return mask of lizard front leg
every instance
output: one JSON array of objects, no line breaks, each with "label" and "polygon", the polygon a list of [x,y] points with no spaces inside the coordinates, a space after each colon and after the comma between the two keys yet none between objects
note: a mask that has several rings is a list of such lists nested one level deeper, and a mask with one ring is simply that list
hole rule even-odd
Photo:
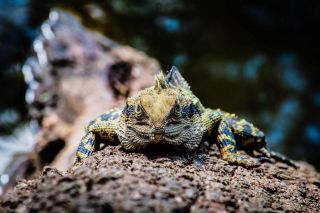
[{"label": "lizard front leg", "polygon": [[[229,126],[231,126],[231,127],[239,145],[246,151],[253,152],[251,151],[255,150],[259,152],[267,158],[272,158],[276,159],[296,168],[297,167],[292,161],[288,159],[284,156],[280,154],[270,150],[266,148],[267,142],[264,133],[252,124],[243,119],[233,118],[234,117],[230,118],[227,116],[229,115],[225,116],[228,122]],[[260,157],[261,161],[264,157]]]},{"label": "lizard front leg", "polygon": [[80,160],[91,155],[95,150],[99,149],[99,145],[97,142],[97,138],[101,139],[104,143],[115,143],[117,142],[117,138],[115,130],[117,125],[118,120],[121,109],[115,109],[110,111],[99,116],[99,117],[92,121],[90,123],[85,129],[86,133],[84,137],[82,139],[77,150],[76,157],[77,155],[77,161],[82,161]]},{"label": "lizard front leg", "polygon": [[264,133],[256,127],[251,123],[243,119],[240,119],[236,117],[231,117],[231,119],[226,113],[225,118],[227,122],[231,128],[233,133],[234,134],[239,146],[243,148],[244,150],[249,151],[254,150],[258,151],[262,153],[267,157],[271,157],[269,153],[265,151],[266,141]]},{"label": "lizard front leg", "polygon": [[202,117],[202,121],[206,127],[208,134],[210,140],[216,140],[222,159],[227,161],[232,164],[247,166],[255,166],[260,165],[260,162],[256,159],[251,158],[248,156],[241,155],[237,150],[236,145],[236,141],[230,126],[224,118],[222,111],[218,110],[205,109]]},{"label": "lizard front leg", "polygon": [[260,163],[258,159],[251,158],[251,157],[240,154],[237,150],[236,145],[236,141],[231,129],[231,128],[226,121],[222,119],[219,124],[218,128],[217,137],[217,144],[221,154],[222,159],[223,159],[227,161],[232,164],[234,164],[251,167],[260,165]]}]

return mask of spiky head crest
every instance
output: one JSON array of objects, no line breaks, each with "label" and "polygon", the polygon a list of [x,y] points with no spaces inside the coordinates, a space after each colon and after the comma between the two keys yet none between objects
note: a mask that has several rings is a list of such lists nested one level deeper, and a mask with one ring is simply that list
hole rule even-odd
[{"label": "spiky head crest", "polygon": [[142,149],[152,144],[164,144],[179,147],[183,147],[189,150],[195,150],[201,142],[205,129],[202,120],[201,114],[204,109],[198,99],[191,91],[189,86],[177,69],[174,66],[167,75],[160,71],[155,78],[155,85],[139,92],[136,96],[129,98],[120,118],[119,125],[116,130],[121,144],[125,149],[130,150]]},{"label": "spiky head crest", "polygon": [[166,81],[165,75],[164,74],[161,70],[155,77],[155,81],[156,80],[154,89],[160,92],[163,88],[164,89],[168,88],[169,85],[168,84]]}]

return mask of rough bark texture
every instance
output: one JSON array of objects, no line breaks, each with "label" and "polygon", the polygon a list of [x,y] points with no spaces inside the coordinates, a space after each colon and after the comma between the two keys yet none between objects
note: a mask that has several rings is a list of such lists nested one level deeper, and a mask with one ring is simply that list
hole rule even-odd
[{"label": "rough bark texture", "polygon": [[[73,163],[75,150],[83,133],[83,127],[90,119],[115,105],[123,103],[125,97],[152,83],[153,75],[159,67],[155,61],[127,47],[120,46],[107,39],[84,30],[72,16],[59,12],[54,12],[42,28],[44,33],[38,38],[40,43],[35,47],[37,58],[31,57],[27,63],[34,77],[28,83],[37,82],[38,86],[30,91],[33,95],[31,114],[40,121],[41,127],[40,137],[35,154],[39,167],[50,163],[52,167],[46,167],[40,176],[33,179],[19,181],[12,191],[0,198],[0,211],[17,212],[218,212],[320,212],[320,174],[315,171],[313,167],[303,162],[297,163],[300,168],[296,169],[279,162],[265,163],[259,167],[250,169],[230,165],[221,159],[215,145],[203,144],[196,153],[176,153],[169,150],[148,150],[143,153],[128,153],[119,146],[108,146],[82,162],[72,166],[65,172],[60,171]],[[47,59],[43,61],[43,53]]]},{"label": "rough bark texture", "polygon": [[20,212],[36,211],[59,212],[183,212],[307,212],[320,212],[319,176],[312,167],[304,163],[299,163],[299,169],[295,169],[280,163],[271,164],[267,162],[258,168],[250,169],[229,165],[219,158],[219,153],[214,145],[209,152],[198,153],[193,156],[186,156],[176,153],[127,153],[117,146],[109,146],[104,150],[96,153],[79,164],[74,166],[64,174],[55,169],[47,167],[39,178],[18,183],[14,190],[3,197],[1,203],[2,207],[8,210]]}]

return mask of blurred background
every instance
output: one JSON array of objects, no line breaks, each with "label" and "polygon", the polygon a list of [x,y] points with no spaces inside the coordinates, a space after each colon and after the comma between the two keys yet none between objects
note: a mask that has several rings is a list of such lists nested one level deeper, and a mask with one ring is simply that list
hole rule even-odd
[{"label": "blurred background", "polygon": [[0,184],[5,184],[9,177],[1,174],[13,153],[23,153],[32,150],[34,144],[35,130],[29,117],[25,97],[26,87],[21,68],[31,50],[32,41],[38,34],[41,23],[47,18],[50,10],[54,8],[64,9],[77,15],[86,27],[100,32],[120,43],[129,45],[144,52],[160,61],[163,70],[168,70],[172,65],[176,65],[191,85],[194,92],[206,106],[233,112],[251,121],[266,132],[270,147],[296,160],[305,160],[320,170],[320,88],[319,61],[320,34],[318,28],[320,24],[320,2],[291,0],[281,1],[218,1],[206,0],[195,3],[179,0],[143,0],[77,1],[66,0],[62,1],[22,0],[0,0],[0,169]]}]

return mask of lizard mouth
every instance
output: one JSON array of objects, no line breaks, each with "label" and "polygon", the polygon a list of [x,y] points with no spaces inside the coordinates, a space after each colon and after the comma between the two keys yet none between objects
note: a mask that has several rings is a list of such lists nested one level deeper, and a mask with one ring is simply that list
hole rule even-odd
[{"label": "lizard mouth", "polygon": [[121,145],[127,150],[141,150],[151,145],[169,145],[175,147],[180,147],[185,148],[188,150],[194,150],[198,145],[201,141],[203,134],[203,128],[201,123],[195,122],[196,123],[178,124],[165,126],[157,129],[149,125],[127,125],[119,129],[119,133]]},{"label": "lizard mouth", "polygon": [[129,129],[135,132],[137,135],[146,139],[152,139],[150,140],[157,139],[172,138],[177,137],[185,130],[187,129],[185,128],[179,128],[174,131],[164,128],[156,129],[146,128],[134,127],[130,126]]},{"label": "lizard mouth", "polygon": [[165,134],[165,133],[164,129],[156,129],[151,132],[153,134]]}]

